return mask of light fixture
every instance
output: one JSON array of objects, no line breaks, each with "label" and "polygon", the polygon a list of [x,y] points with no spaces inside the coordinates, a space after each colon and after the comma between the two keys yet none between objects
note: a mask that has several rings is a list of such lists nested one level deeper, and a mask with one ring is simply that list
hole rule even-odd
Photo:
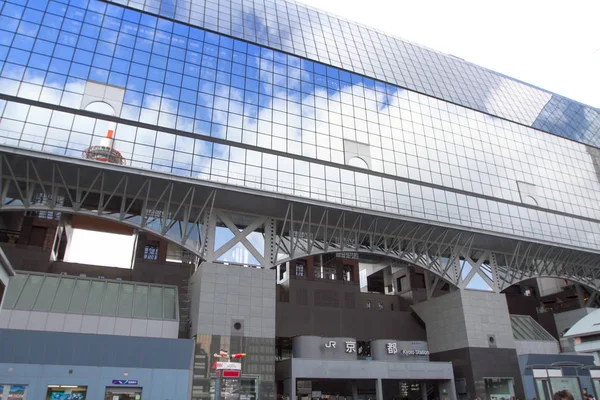
[{"label": "light fixture", "polygon": [[79,388],[79,386],[67,385],[48,385],[48,388]]},{"label": "light fixture", "polygon": [[128,372],[124,372],[124,376],[129,376],[129,373]]}]

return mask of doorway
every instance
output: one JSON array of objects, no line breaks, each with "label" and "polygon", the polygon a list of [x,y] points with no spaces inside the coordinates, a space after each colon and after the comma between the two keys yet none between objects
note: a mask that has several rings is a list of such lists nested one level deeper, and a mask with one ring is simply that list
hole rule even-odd
[{"label": "doorway", "polygon": [[111,387],[107,387],[105,394],[105,400],[142,400],[142,388],[129,388]]}]

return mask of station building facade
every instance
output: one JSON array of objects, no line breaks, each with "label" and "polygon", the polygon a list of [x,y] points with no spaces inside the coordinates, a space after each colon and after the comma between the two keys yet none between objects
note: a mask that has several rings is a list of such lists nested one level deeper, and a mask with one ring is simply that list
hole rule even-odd
[{"label": "station building facade", "polygon": [[[162,1],[0,0],[0,242],[16,275],[9,278],[0,314],[0,398],[95,399],[214,399],[215,352],[244,352],[241,379],[230,388],[239,399],[311,398],[449,400],[478,397],[493,400],[515,396],[550,400],[552,392],[565,387],[579,400],[596,386],[590,358],[558,354],[571,345],[560,336],[584,310],[598,306],[597,254],[600,242],[599,110],[471,64],[293,2],[283,1]],[[77,230],[100,231],[133,241],[126,269],[70,261]],[[111,252],[99,242],[86,251]]]}]

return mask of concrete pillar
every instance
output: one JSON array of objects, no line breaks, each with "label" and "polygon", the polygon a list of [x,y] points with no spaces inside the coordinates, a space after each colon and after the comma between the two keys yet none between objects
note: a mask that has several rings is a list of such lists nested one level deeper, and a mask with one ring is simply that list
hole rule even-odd
[{"label": "concrete pillar", "polygon": [[358,393],[357,386],[357,382],[358,381],[354,380],[351,382],[352,398],[354,400],[358,400]]},{"label": "concrete pillar", "polygon": [[382,383],[382,379],[378,378],[377,380],[376,378],[376,400],[383,400],[383,392]]},{"label": "concrete pillar", "polygon": [[[263,359],[275,359],[276,272],[272,270],[203,262],[189,280],[191,335],[197,337],[197,343],[207,355],[209,367],[216,360],[212,355],[222,349],[226,351],[248,353],[243,363],[257,368],[264,365]],[[261,400],[274,400],[276,391],[273,373],[262,372],[260,376],[259,391]],[[194,371],[196,385],[208,380],[208,368],[199,365]],[[274,371],[275,362],[271,364]],[[211,340],[203,339],[210,336]]]},{"label": "concrete pillar", "polygon": [[[425,323],[431,361],[450,361],[470,364],[470,368],[456,370],[455,379],[465,378],[468,397],[473,397],[485,392],[485,377],[501,376],[514,379],[516,397],[522,398],[524,394],[512,326],[505,295],[489,292],[470,290],[460,290],[413,305],[412,308]],[[493,364],[482,360],[496,360]],[[447,388],[450,400],[452,391]]]},{"label": "concrete pillar", "polygon": [[288,396],[288,400],[295,400],[296,398],[296,379],[292,376],[291,378],[283,380],[283,384],[284,388],[283,387],[284,396]]},{"label": "concrete pillar", "polygon": [[441,381],[438,385],[439,392],[440,398],[442,400],[457,400],[456,387],[455,389],[454,381],[450,380],[446,381]]},{"label": "concrete pillar", "polygon": [[[413,309],[425,323],[427,327],[427,338],[430,353],[435,353],[472,347],[483,348],[496,348],[515,349],[515,343],[505,295],[488,292],[469,290],[460,290],[422,302],[412,306]],[[447,334],[452,331],[452,335]]]},{"label": "concrete pillar", "polygon": [[166,262],[168,250],[168,241],[163,239],[160,239],[159,243],[158,256],[158,261],[162,262]]}]

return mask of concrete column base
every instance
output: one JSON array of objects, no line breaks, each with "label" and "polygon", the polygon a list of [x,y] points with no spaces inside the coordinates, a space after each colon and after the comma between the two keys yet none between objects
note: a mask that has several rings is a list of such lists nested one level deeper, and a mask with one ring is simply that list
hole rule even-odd
[{"label": "concrete column base", "polygon": [[377,379],[376,382],[376,400],[383,400],[383,392],[382,383],[382,379]]}]

